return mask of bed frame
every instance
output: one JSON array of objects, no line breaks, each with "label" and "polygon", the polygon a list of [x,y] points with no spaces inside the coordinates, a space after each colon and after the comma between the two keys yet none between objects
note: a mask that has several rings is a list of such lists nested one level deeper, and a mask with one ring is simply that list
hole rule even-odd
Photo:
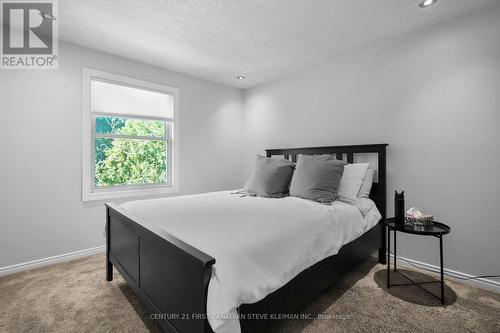
[{"label": "bed frame", "polygon": [[[212,332],[206,316],[207,292],[215,259],[209,255],[172,236],[160,236],[141,226],[140,219],[131,215],[116,205],[107,203],[106,208],[107,249],[106,254],[106,279],[110,282],[113,278],[113,265],[120,273],[164,331],[169,332],[207,333]],[[386,216],[386,144],[339,146],[266,150],[267,156],[281,155],[295,162],[298,154],[331,154],[350,163],[354,161],[354,154],[377,153],[378,167],[378,182],[373,184],[370,196],[377,206],[383,219],[373,228],[355,240],[343,246],[337,254],[329,257],[305,270],[285,285],[255,304],[243,304],[239,307],[240,321],[243,332],[262,332],[272,327],[275,320],[249,319],[251,313],[254,319],[256,314],[267,315],[297,313],[352,268],[378,250],[379,262],[385,264],[385,235],[383,227],[383,220]]]}]

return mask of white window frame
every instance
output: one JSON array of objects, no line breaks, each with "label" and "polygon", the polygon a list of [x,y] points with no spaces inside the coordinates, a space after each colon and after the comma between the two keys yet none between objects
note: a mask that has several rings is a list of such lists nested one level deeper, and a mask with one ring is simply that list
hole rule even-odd
[{"label": "white window frame", "polygon": [[[83,68],[83,87],[82,128],[83,132],[82,185],[82,201],[90,201],[117,198],[167,194],[179,192],[179,160],[178,156],[179,150],[179,89],[169,86],[87,68]],[[113,114],[112,116],[166,121],[167,131],[164,139],[167,143],[167,182],[162,184],[119,185],[110,187],[95,187],[95,121],[96,115],[91,112],[91,80],[97,80],[129,87],[169,94],[173,97],[173,119],[153,117]],[[99,115],[107,115],[99,111]]]}]

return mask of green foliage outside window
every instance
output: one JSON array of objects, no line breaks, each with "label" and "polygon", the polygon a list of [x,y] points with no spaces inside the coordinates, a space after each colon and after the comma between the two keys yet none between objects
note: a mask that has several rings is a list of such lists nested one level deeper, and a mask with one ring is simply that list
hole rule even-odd
[{"label": "green foliage outside window", "polygon": [[[165,141],[121,138],[96,138],[96,151],[95,182],[98,187],[106,186],[140,184],[163,183],[167,181],[167,166],[166,162],[167,146]],[[149,137],[165,137],[165,125],[163,121],[153,121],[113,117],[96,117],[96,133],[113,134]]]}]

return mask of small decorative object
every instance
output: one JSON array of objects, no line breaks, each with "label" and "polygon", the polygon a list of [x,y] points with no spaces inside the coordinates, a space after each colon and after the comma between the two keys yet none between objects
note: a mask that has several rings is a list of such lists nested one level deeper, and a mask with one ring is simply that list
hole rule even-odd
[{"label": "small decorative object", "polygon": [[424,214],[420,209],[413,207],[411,207],[406,213],[405,221],[405,225],[409,225],[412,226],[417,229],[423,229],[427,226],[428,226],[432,225],[433,220],[433,216],[432,215]]},{"label": "small decorative object", "polygon": [[395,190],[394,206],[395,212],[394,217],[395,215],[395,223],[398,224],[402,225],[405,223],[404,216],[405,205],[404,202],[404,192],[403,190],[400,194],[396,191]]}]

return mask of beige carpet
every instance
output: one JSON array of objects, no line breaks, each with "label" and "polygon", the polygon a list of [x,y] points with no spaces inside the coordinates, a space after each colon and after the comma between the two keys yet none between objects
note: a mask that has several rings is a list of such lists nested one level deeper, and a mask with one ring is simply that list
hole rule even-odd
[{"label": "beige carpet", "polygon": [[[447,304],[442,307],[438,301],[416,287],[393,287],[387,290],[385,286],[385,269],[373,260],[366,263],[351,273],[340,283],[326,292],[303,312],[326,315],[326,319],[291,320],[282,322],[277,330],[281,333],[298,332],[489,332],[500,332],[500,295],[448,281],[446,289]],[[90,257],[0,278],[0,332],[159,332],[158,326],[150,322],[139,301],[116,271],[114,281],[109,283],[105,281],[104,255]],[[430,279],[421,273],[405,271],[418,279]]]}]

